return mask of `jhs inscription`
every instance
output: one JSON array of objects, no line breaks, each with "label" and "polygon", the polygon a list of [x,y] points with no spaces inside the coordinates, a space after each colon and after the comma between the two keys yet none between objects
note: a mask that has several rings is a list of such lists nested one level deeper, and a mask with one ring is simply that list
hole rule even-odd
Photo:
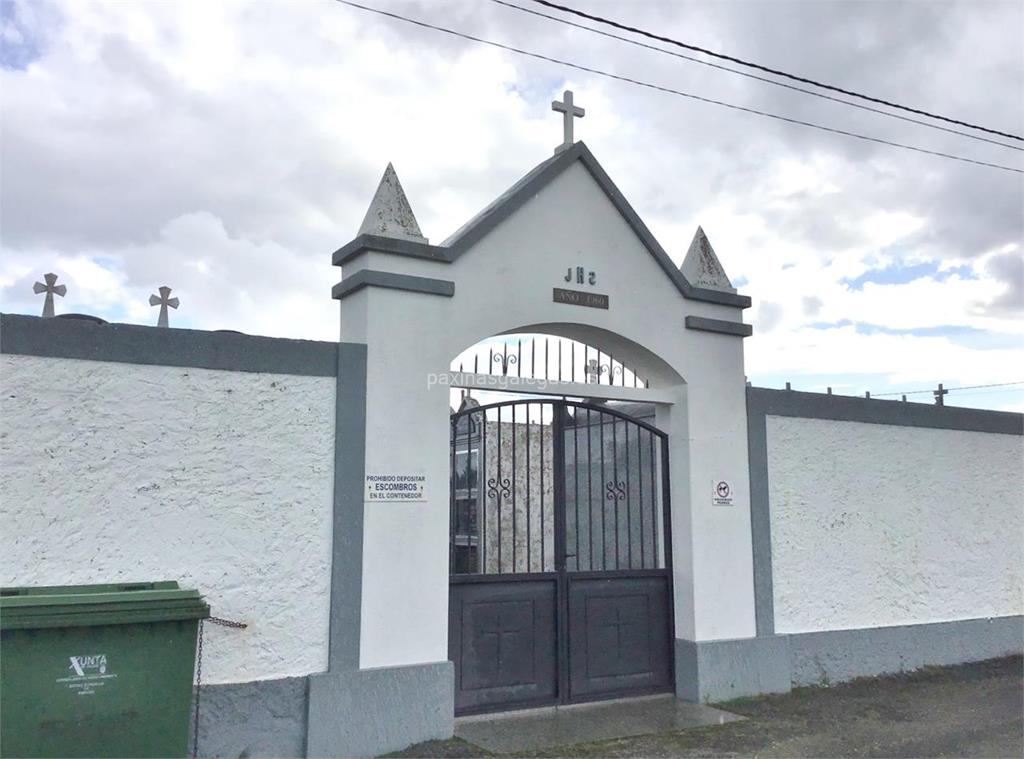
[{"label": "jhs inscription", "polygon": [[575,290],[569,290],[558,288],[553,288],[553,302],[594,308],[609,309],[609,296],[607,295]]},{"label": "jhs inscription", "polygon": [[[575,269],[575,278],[577,284],[584,284],[586,275],[586,283],[592,285],[596,284],[596,271],[589,271],[589,273],[585,273],[584,267],[578,265]],[[568,283],[573,281],[574,273],[573,267],[568,267],[564,281]]]}]

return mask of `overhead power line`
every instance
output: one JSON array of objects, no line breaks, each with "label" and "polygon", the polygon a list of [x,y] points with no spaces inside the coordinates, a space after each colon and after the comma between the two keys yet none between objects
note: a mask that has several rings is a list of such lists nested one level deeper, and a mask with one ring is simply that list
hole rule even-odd
[{"label": "overhead power line", "polygon": [[1024,174],[1024,169],[986,162],[948,153],[923,148],[776,114],[697,95],[658,85],[526,50],[461,32],[358,3],[351,0],[334,0],[344,5],[464,39],[558,65],[702,102],[831,133],[838,134],[861,140],[972,164],[1016,173]]},{"label": "overhead power line", "polygon": [[[1014,386],[1024,384],[1024,380],[1012,382],[994,383],[970,386],[965,386],[949,388],[943,388],[950,392],[957,391]],[[924,390],[916,390],[896,392],[880,393],[875,393],[873,397],[893,396],[919,394],[935,394],[935,389],[928,389]]]},{"label": "overhead power line", "polygon": [[690,50],[796,81],[890,107],[1015,140],[1024,141],[1024,137],[941,115],[856,92],[776,69],[666,37],[573,8],[545,0],[532,0],[532,2],[622,30]]},{"label": "overhead power line", "polygon": [[494,3],[524,13],[543,18],[642,48],[741,76],[768,84],[888,117],[1010,149],[1024,152],[1024,147],[1013,145],[986,137],[895,113],[790,84],[780,81],[663,48],[582,24],[560,17],[514,4],[505,0],[490,0]]}]

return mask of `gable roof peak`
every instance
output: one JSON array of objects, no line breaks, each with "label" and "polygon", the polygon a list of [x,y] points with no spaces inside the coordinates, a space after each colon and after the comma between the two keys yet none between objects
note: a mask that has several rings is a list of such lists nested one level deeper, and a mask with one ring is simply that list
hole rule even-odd
[{"label": "gable roof peak", "polygon": [[711,289],[726,292],[735,293],[736,289],[732,287],[731,282],[701,226],[698,226],[687,252],[680,269],[685,278],[695,287]]},{"label": "gable roof peak", "polygon": [[[362,234],[332,254],[332,264],[340,266],[369,249],[452,264],[495,228],[529,202],[578,160],[684,298],[719,304],[739,309],[750,308],[751,298],[738,294],[729,281],[701,229],[697,229],[721,273],[721,287],[702,287],[691,281],[685,272],[668,255],[601,166],[583,141],[578,141],[566,150],[540,163],[438,246],[425,245],[421,238],[418,245],[402,239],[388,241],[369,233]],[[692,280],[700,281],[698,266]]]},{"label": "gable roof peak", "polygon": [[427,243],[427,239],[423,236],[409,202],[391,162],[389,162],[360,227],[358,235],[367,234],[396,239]]}]

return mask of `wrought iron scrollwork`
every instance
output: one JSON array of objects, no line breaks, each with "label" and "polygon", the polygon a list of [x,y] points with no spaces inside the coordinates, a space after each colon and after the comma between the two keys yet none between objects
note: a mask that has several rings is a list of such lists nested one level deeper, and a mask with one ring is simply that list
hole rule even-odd
[{"label": "wrought iron scrollwork", "polygon": [[513,355],[508,355],[507,353],[504,355],[500,354],[494,355],[492,361],[495,363],[500,363],[503,375],[507,375],[509,366],[517,364],[518,362],[517,356]]},{"label": "wrought iron scrollwork", "polygon": [[625,485],[624,481],[608,481],[605,486],[606,490],[606,500],[624,500],[626,496]]},{"label": "wrought iron scrollwork", "polygon": [[507,477],[500,480],[491,477],[487,482],[487,495],[489,499],[500,501],[511,497],[511,480]]}]

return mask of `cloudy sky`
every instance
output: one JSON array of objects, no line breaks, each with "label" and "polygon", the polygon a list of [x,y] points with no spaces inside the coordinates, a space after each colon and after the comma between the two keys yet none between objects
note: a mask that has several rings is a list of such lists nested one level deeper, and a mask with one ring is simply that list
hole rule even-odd
[{"label": "cloudy sky", "polygon": [[[549,102],[568,86],[588,112],[577,130],[670,254],[680,262],[696,226],[702,224],[730,275],[755,304],[746,314],[756,333],[746,344],[748,372],[753,383],[857,394],[1024,381],[1024,175],[905,151],[717,107],[505,52],[331,2],[1,2],[0,95],[2,99],[0,309],[38,314],[42,304],[31,283],[53,270],[69,288],[57,311],[94,313],[115,322],[156,323],[147,296],[165,283],[182,299],[175,326],[333,340],[338,332],[330,253],[355,235],[386,162],[393,161],[427,237],[439,242],[551,152],[562,132]],[[566,0],[571,5],[715,50],[1015,134],[1024,133],[1024,2],[601,2]],[[1024,153],[836,104],[598,36],[484,0],[365,0],[365,4],[617,74],[761,110],[984,161],[1024,169]],[[1024,411],[1024,385],[952,393],[948,403]]]}]

